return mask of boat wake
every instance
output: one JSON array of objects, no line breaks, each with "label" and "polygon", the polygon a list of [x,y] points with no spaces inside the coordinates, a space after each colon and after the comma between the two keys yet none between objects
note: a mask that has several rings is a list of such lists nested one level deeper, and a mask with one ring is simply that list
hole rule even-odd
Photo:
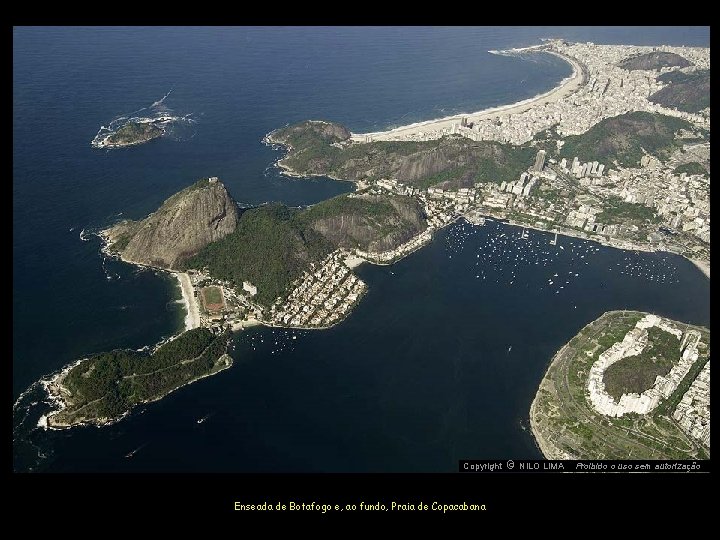
[{"label": "boat wake", "polygon": [[140,450],[146,446],[147,446],[147,443],[145,443],[143,444],[131,451],[125,455],[125,458],[131,458]]},{"label": "boat wake", "polygon": [[196,421],[197,424],[201,424],[207,420],[212,416],[215,414],[213,413],[212,413],[205,415],[205,416],[198,419]]},{"label": "boat wake", "polygon": [[166,105],[165,101],[172,92],[172,89],[160,99],[150,105],[133,112],[119,115],[106,126],[102,124],[90,145],[96,148],[114,148],[108,142],[109,138],[125,126],[131,123],[140,124],[151,124],[164,132],[162,136],[180,142],[192,139],[196,133],[195,126],[197,122],[192,113],[188,114],[178,114]]}]

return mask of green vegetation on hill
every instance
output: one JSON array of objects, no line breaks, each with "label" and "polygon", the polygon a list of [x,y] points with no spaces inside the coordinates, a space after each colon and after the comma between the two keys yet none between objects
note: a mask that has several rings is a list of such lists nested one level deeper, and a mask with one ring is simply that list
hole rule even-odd
[{"label": "green vegetation on hill", "polygon": [[407,197],[397,196],[379,198],[342,195],[319,203],[307,209],[293,209],[280,204],[271,204],[245,211],[240,217],[236,230],[224,238],[207,246],[187,262],[187,268],[207,268],[212,276],[231,282],[239,290],[243,281],[249,281],[259,289],[255,299],[262,305],[269,305],[287,292],[288,286],[306,270],[311,262],[318,261],[338,247],[351,247],[392,249],[424,229],[426,225],[422,211],[417,202]]},{"label": "green vegetation on hill", "polygon": [[473,175],[466,164],[461,166],[451,168],[434,175],[429,176],[413,183],[414,186],[420,189],[426,189],[432,187],[448,188],[468,184],[464,179],[470,179],[472,184]]},{"label": "green vegetation on hill", "polygon": [[367,216],[365,217],[387,218],[394,213],[394,209],[388,197],[388,200],[370,199],[362,197],[349,197],[344,195],[335,197],[309,207],[298,214],[299,221],[310,226],[316,220],[332,218],[341,215],[353,214]]},{"label": "green vegetation on hill", "polygon": [[301,223],[321,234],[335,247],[352,248],[379,252],[392,250],[424,230],[427,225],[423,208],[418,201],[409,197],[397,195],[374,196],[367,194],[355,196],[340,196],[321,202],[302,212],[298,216]]},{"label": "green vegetation on hill", "polygon": [[689,72],[685,72],[676,70],[660,74],[656,78],[656,80],[667,84],[674,83],[684,82],[705,74],[709,75],[709,70],[697,70]]},{"label": "green vegetation on hill", "polygon": [[692,175],[707,174],[705,167],[701,164],[697,162],[690,162],[678,166],[673,170],[674,174],[680,174],[685,173],[688,175]]},{"label": "green vegetation on hill", "polygon": [[656,327],[650,327],[648,331],[648,342],[645,348],[640,354],[622,359],[609,367],[603,375],[603,379],[607,393],[618,402],[623,394],[630,393],[635,393],[639,394],[652,387],[657,376],[665,376],[680,359],[680,342],[677,337],[666,331]]},{"label": "green vegetation on hill", "polygon": [[576,156],[582,161],[596,161],[610,165],[616,160],[620,166],[637,167],[645,152],[656,156],[662,160],[668,158],[681,144],[675,137],[675,133],[682,129],[693,131],[693,125],[684,120],[655,113],[637,111],[605,119],[583,134],[567,137],[561,151],[561,155],[571,160]]},{"label": "green vegetation on hill", "polygon": [[671,84],[649,96],[649,100],[667,107],[672,107],[685,112],[697,112],[710,106],[710,70],[698,70],[689,73],[677,72],[669,72],[659,76],[657,80]]},{"label": "green vegetation on hill", "polygon": [[116,241],[109,246],[112,251],[119,252],[125,249],[129,243],[131,239],[131,234],[127,233],[118,237]]},{"label": "green vegetation on hill", "polygon": [[163,130],[151,123],[128,122],[114,133],[108,137],[107,142],[114,145],[124,145],[145,142],[163,135]]},{"label": "green vegetation on hill", "polygon": [[231,282],[236,289],[241,289],[243,281],[249,281],[258,288],[256,299],[260,304],[269,305],[284,292],[290,283],[299,276],[309,263],[322,258],[333,249],[322,236],[300,222],[297,218],[299,210],[289,208],[281,204],[269,204],[264,206],[244,211],[240,217],[235,231],[218,241],[211,243],[185,263],[188,268],[207,268],[212,276]]},{"label": "green vegetation on hill", "polygon": [[227,335],[216,335],[204,328],[197,328],[186,332],[169,342],[162,345],[152,355],[129,350],[118,350],[95,355],[75,366],[62,381],[62,385],[70,394],[68,407],[52,417],[51,422],[57,424],[73,424],[81,422],[116,418],[129,410],[138,403],[155,400],[176,389],[200,377],[214,373],[227,365],[223,357],[227,347]]},{"label": "green vegetation on hill", "polygon": [[652,208],[641,204],[626,202],[615,196],[611,196],[603,199],[603,211],[596,215],[596,221],[605,224],[622,224],[630,222],[647,222],[656,223],[660,221]]},{"label": "green vegetation on hill", "polygon": [[558,123],[549,128],[535,134],[533,138],[532,144],[536,152],[541,149],[545,150],[549,157],[558,153],[557,146],[557,142],[564,139],[557,131]]},{"label": "green vegetation on hill", "polygon": [[490,141],[474,141],[458,136],[446,136],[435,141],[414,142],[379,141],[368,143],[331,146],[349,138],[349,132],[343,127],[335,124],[311,122],[303,123],[275,131],[270,140],[290,147],[288,154],[281,163],[301,175],[327,175],[350,181],[394,178],[401,182],[423,188],[435,185],[446,188],[470,187],[476,182],[498,182],[515,179],[532,164],[537,149],[527,146],[517,146]]},{"label": "green vegetation on hill", "polygon": [[663,67],[678,67],[682,68],[692,65],[687,59],[675,53],[658,51],[653,51],[628,58],[619,63],[619,67],[629,70],[657,70]]}]

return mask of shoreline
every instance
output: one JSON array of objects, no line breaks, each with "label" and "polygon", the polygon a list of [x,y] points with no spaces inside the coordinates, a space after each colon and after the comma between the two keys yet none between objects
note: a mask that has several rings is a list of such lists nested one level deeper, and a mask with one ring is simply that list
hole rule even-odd
[{"label": "shoreline", "polygon": [[640,251],[648,253],[664,252],[679,256],[689,261],[693,264],[710,280],[710,266],[709,262],[689,257],[682,253],[663,248],[663,246],[652,247],[651,245],[634,243],[628,240],[624,240],[608,238],[601,236],[597,236],[580,231],[576,231],[566,228],[551,230],[538,227],[534,225],[516,221],[511,218],[500,217],[492,214],[482,213],[483,217],[498,220],[503,223],[517,227],[521,227],[551,234],[557,232],[558,236],[561,236],[594,242],[604,246],[626,251]]},{"label": "shoreline", "polygon": [[410,136],[420,128],[429,128],[430,132],[447,128],[451,128],[454,123],[460,122],[462,118],[467,118],[468,121],[475,122],[507,114],[516,114],[529,108],[549,102],[559,101],[578,90],[584,81],[584,71],[582,65],[574,58],[552,50],[542,49],[534,52],[543,52],[554,55],[566,61],[573,70],[571,75],[561,80],[559,84],[553,88],[530,98],[513,103],[489,108],[469,113],[460,113],[440,118],[422,121],[377,132],[359,133],[351,133],[350,141],[364,143],[366,138],[370,137],[373,141],[386,140],[400,136]]},{"label": "shoreline", "polygon": [[57,371],[47,376],[40,379],[39,382],[51,403],[52,410],[46,414],[42,415],[38,421],[38,427],[42,427],[45,429],[65,429],[61,427],[56,427],[52,425],[52,417],[66,409],[68,404],[62,393],[62,382],[64,378],[70,371],[89,358],[84,357],[68,364]]},{"label": "shoreline", "polygon": [[104,229],[97,233],[103,242],[101,251],[104,255],[141,268],[148,268],[153,270],[165,272],[174,276],[177,280],[181,291],[182,299],[186,312],[184,319],[184,329],[179,332],[181,333],[201,326],[200,321],[200,311],[197,299],[192,292],[193,288],[188,273],[145,264],[125,258],[121,253],[110,251],[109,247],[112,240],[108,232],[109,229]]},{"label": "shoreline", "polygon": [[193,287],[189,275],[183,272],[173,272],[179,283],[183,301],[186,311],[186,315],[184,319],[185,323],[185,331],[191,330],[200,326],[200,312],[197,300],[193,293]]},{"label": "shoreline", "polygon": [[710,266],[709,262],[698,259],[686,257],[689,260],[710,280]]},{"label": "shoreline", "polygon": [[[548,374],[553,368],[574,337],[570,341],[566,342],[552,357],[539,383],[529,410],[529,416],[531,432],[535,443],[545,459],[577,459],[572,456],[562,451],[544,437],[537,424],[535,419],[539,398],[544,388]],[[612,310],[604,313],[596,319],[586,324],[576,335],[579,335],[592,325],[604,319],[608,316],[617,313],[622,312],[627,310]]]},{"label": "shoreline", "polygon": [[[62,402],[60,408],[42,416],[38,423],[38,427],[58,431],[83,426],[105,427],[119,422],[132,414],[132,410],[140,406],[156,402],[162,399],[168,395],[182,388],[200,380],[217,374],[233,366],[234,360],[226,351],[217,361],[223,360],[224,364],[216,370],[198,376],[154,398],[141,401],[133,405],[126,411],[116,417],[84,421],[69,424],[65,423],[59,423],[52,425],[51,418],[59,413],[67,407],[67,405],[60,395],[62,388],[62,379],[48,383],[45,389],[48,395],[51,400],[59,400]],[[63,377],[74,367],[88,358],[84,358],[63,368]],[[55,384],[58,394],[54,393],[48,388],[49,384]]]},{"label": "shoreline", "polygon": [[[539,383],[529,410],[529,420],[531,433],[536,446],[540,451],[544,459],[552,460],[577,459],[571,455],[562,451],[558,448],[546,438],[540,429],[536,421],[538,402],[545,385],[546,379],[548,374],[568,346],[569,342],[563,345],[552,357]],[[579,331],[582,332],[595,321],[591,321]],[[603,317],[609,312],[600,316]]]},{"label": "shoreline", "polygon": [[321,178],[326,178],[335,181],[353,184],[357,190],[358,182],[353,180],[345,179],[326,174],[303,174],[299,173],[283,162],[286,159],[293,149],[291,145],[273,139],[273,135],[277,129],[275,129],[264,136],[261,142],[275,150],[284,150],[285,154],[274,162],[274,167],[278,169],[280,174],[284,176],[298,179]]}]

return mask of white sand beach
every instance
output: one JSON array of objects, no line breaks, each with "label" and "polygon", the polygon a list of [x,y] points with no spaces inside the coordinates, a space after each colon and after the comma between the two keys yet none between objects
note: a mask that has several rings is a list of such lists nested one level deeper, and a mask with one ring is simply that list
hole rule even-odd
[{"label": "white sand beach", "polygon": [[372,141],[399,140],[415,135],[420,132],[428,132],[451,128],[453,124],[461,123],[462,118],[466,118],[470,122],[475,122],[504,115],[520,113],[530,108],[552,102],[556,102],[575,92],[583,83],[582,67],[575,59],[552,50],[544,50],[544,52],[557,56],[567,61],[573,68],[572,75],[561,81],[558,86],[544,93],[522,101],[498,107],[491,108],[471,113],[463,113],[437,119],[420,122],[398,127],[385,131],[350,135],[352,140],[358,142],[364,142],[368,136]]},{"label": "white sand beach", "polygon": [[189,275],[185,273],[175,273],[175,275],[179,281],[186,310],[187,313],[185,319],[185,329],[186,331],[200,326],[200,315],[199,306],[196,298],[193,293],[193,287],[191,283]]}]

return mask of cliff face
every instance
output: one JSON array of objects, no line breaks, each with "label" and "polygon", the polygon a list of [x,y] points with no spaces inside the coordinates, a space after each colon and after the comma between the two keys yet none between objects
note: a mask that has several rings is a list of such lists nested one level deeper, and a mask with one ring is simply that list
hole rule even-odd
[{"label": "cliff face", "polygon": [[181,262],[195,254],[210,243],[218,240],[235,231],[238,220],[238,208],[222,183],[217,181],[203,180],[167,199],[159,209],[141,222],[123,222],[108,230],[106,234],[124,260],[165,268],[176,269]]}]

